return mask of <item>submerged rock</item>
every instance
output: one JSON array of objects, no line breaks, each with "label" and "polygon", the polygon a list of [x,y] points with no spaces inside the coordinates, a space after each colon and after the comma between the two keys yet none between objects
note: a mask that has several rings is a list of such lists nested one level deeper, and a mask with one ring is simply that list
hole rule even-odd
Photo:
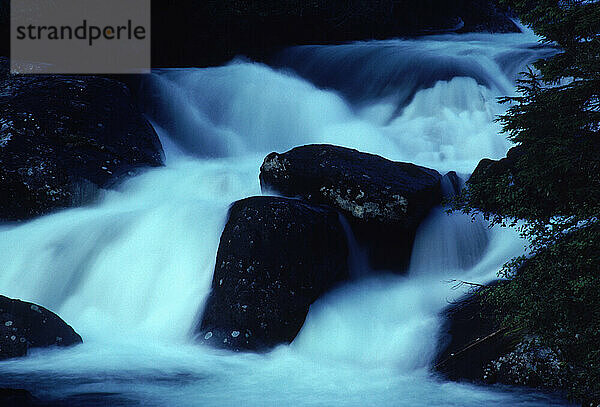
[{"label": "submerged rock", "polygon": [[263,191],[273,190],[286,196],[302,198],[311,203],[327,205],[339,211],[348,219],[359,241],[369,246],[372,265],[378,268],[401,268],[407,264],[417,227],[433,206],[441,202],[441,175],[437,171],[408,163],[394,162],[373,154],[363,153],[356,150],[330,145],[308,145],[296,148],[284,153],[271,153],[265,159],[260,171],[260,180]]},{"label": "submerged rock", "polygon": [[55,346],[64,347],[82,343],[81,337],[67,324],[55,314],[41,306],[31,303],[9,298],[4,296],[0,296],[0,359],[12,358],[27,355],[28,349]]},{"label": "submerged rock", "polygon": [[336,212],[326,208],[311,206],[298,200],[273,197],[253,197],[233,203],[228,220],[220,240],[212,286],[197,332],[197,340],[213,346],[237,350],[266,350],[278,344],[291,342],[298,333],[305,320],[310,304],[330,288],[348,276],[348,250],[345,234]]},{"label": "submerged rock", "polygon": [[93,199],[98,188],[108,188],[122,177],[141,167],[153,167],[162,165],[162,147],[155,131],[134,105],[128,90],[123,84],[115,80],[91,76],[44,75],[10,75],[7,58],[0,58],[0,104],[2,108],[0,115],[0,220],[21,220],[50,212],[56,209],[80,204]]}]

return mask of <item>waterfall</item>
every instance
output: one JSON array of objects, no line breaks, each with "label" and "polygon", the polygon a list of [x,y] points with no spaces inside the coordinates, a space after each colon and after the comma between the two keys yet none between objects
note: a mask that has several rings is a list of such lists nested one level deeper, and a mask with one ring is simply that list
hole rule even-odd
[{"label": "waterfall", "polygon": [[265,355],[231,354],[192,344],[190,331],[209,291],[217,248],[229,205],[236,200],[261,193],[257,175],[264,155],[309,143],[331,143],[437,169],[469,174],[482,157],[499,158],[510,148],[493,119],[505,109],[495,98],[513,92],[515,73],[544,53],[531,33],[449,35],[325,46],[296,47],[283,51],[269,65],[237,60],[221,68],[158,70],[142,83],[140,101],[160,136],[166,152],[166,166],[142,174],[101,195],[97,202],[85,207],[65,210],[21,224],[5,224],[0,229],[0,294],[38,303],[58,313],[84,337],[84,345],[64,350],[37,350],[27,358],[0,362],[1,385],[29,387],[42,397],[61,398],[76,394],[104,392],[118,395],[123,403],[138,402],[145,405],[216,406],[293,404],[307,406],[327,405],[468,406],[518,404],[524,406],[564,405],[564,401],[539,393],[445,382],[431,376],[427,369],[436,351],[441,309],[465,292],[453,289],[450,279],[490,282],[503,262],[523,252],[523,243],[511,230],[489,230],[485,222],[457,214],[448,217],[440,207],[419,227],[407,276],[374,275],[360,259],[361,247],[353,247],[356,278],[314,303],[298,339]]}]

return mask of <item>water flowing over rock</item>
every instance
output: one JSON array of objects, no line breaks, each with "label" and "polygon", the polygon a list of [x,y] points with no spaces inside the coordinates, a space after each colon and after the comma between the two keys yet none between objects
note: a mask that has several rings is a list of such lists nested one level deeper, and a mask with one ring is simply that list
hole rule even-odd
[{"label": "water flowing over rock", "polygon": [[33,75],[10,75],[8,68],[8,60],[0,57],[0,103],[3,107],[0,116],[0,220],[21,220],[48,213],[56,209],[80,204],[92,200],[98,188],[109,187],[121,177],[133,173],[137,168],[162,165],[162,146],[155,131],[134,105],[128,90],[122,83],[109,79],[91,76]]},{"label": "water flowing over rock", "polygon": [[359,240],[370,246],[373,266],[383,268],[400,268],[407,263],[416,228],[432,207],[441,201],[440,175],[437,171],[408,163],[394,162],[375,155],[360,152],[356,150],[330,145],[309,145],[295,148],[283,154],[271,153],[265,159],[261,168],[260,179],[263,191],[273,190],[288,197],[300,197],[311,203],[327,205],[339,211],[348,218]]},{"label": "water flowing over rock", "polygon": [[198,339],[209,345],[237,350],[265,350],[281,343],[289,343],[295,338],[305,320],[310,305],[322,294],[348,275],[348,249],[344,232],[336,212],[329,209],[311,206],[296,200],[274,197],[254,197],[235,202],[230,210],[229,218],[221,237],[212,284],[212,291],[207,301],[201,323],[198,327]]},{"label": "water flowing over rock", "polygon": [[55,314],[41,306],[31,303],[9,298],[4,296],[0,296],[0,359],[25,356],[29,349],[53,346],[65,347],[81,343],[82,339],[74,330]]}]

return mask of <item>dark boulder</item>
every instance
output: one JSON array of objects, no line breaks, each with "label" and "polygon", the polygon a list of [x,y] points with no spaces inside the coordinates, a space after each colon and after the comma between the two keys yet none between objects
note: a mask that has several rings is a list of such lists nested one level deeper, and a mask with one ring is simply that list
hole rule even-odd
[{"label": "dark boulder", "polygon": [[21,220],[50,212],[56,209],[80,204],[92,200],[98,188],[108,188],[123,176],[143,167],[154,167],[162,165],[162,146],[153,128],[136,108],[126,86],[115,80],[91,76],[38,75],[10,75],[7,58],[0,58],[0,103],[2,110],[0,117],[0,220]]},{"label": "dark boulder", "polygon": [[543,344],[539,337],[528,335],[524,332],[508,332],[499,325],[495,310],[484,299],[485,292],[507,282],[497,281],[477,290],[451,305],[443,312],[446,321],[434,369],[448,379],[460,381],[461,380],[490,384],[498,383],[544,389],[555,391],[565,391],[568,387],[571,365],[560,351]]},{"label": "dark boulder", "polygon": [[441,187],[443,195],[445,199],[450,199],[460,194],[460,193],[464,186],[463,180],[459,177],[455,171],[450,171],[443,176],[441,182]]},{"label": "dark boulder", "polygon": [[348,250],[346,238],[337,213],[329,209],[312,206],[297,200],[274,197],[251,197],[232,204],[227,223],[221,237],[212,284],[212,290],[206,303],[201,322],[197,328],[198,340],[209,345],[236,350],[266,350],[278,344],[291,342],[298,333],[305,320],[310,304],[330,288],[348,276]]},{"label": "dark boulder", "polygon": [[[491,213],[502,213],[507,201],[508,190],[511,189],[517,190],[522,188],[518,168],[519,162],[523,157],[524,153],[522,148],[517,146],[510,149],[505,157],[499,160],[494,160],[486,158],[481,160],[466,183],[469,190],[471,206],[475,207]],[[527,191],[534,195],[536,191]]]},{"label": "dark boulder", "polygon": [[514,168],[519,159],[523,156],[523,152],[522,148],[517,146],[512,148],[507,152],[507,156],[499,160],[493,160],[485,158],[480,161],[470,177],[469,181],[474,180],[489,178],[491,177],[496,178],[506,174],[509,174]]},{"label": "dark boulder", "polygon": [[0,359],[12,358],[27,355],[28,349],[55,346],[65,347],[81,343],[82,339],[74,330],[55,314],[41,306],[31,303],[0,296]]},{"label": "dark boulder", "polygon": [[[434,369],[453,381],[464,379],[475,381],[483,381],[486,375],[486,369],[490,362],[511,351],[518,344],[518,339],[513,335],[508,335],[506,331],[500,327],[494,316],[494,312],[490,305],[484,301],[482,293],[487,288],[483,287],[448,307],[444,312],[444,317],[446,321],[440,344],[440,350],[436,360]],[[499,282],[489,285],[491,287]]]},{"label": "dark boulder", "polygon": [[407,163],[394,162],[378,156],[347,148],[329,145],[308,145],[295,148],[283,154],[271,153],[266,157],[261,167],[260,180],[263,191],[275,191],[289,197],[299,197],[313,204],[327,205],[341,212],[349,221],[359,242],[368,245],[372,265],[377,268],[401,269],[407,264],[417,227],[433,206],[441,202],[440,174],[434,170]]}]

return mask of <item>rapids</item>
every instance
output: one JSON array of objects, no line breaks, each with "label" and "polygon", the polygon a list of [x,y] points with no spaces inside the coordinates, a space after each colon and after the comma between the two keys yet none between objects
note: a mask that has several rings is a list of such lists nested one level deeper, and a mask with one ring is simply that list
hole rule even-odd
[{"label": "rapids", "polygon": [[219,68],[157,70],[143,82],[139,101],[160,135],[166,154],[166,165],[130,179],[89,206],[65,210],[21,224],[0,224],[0,293],[46,306],[59,314],[82,335],[85,344],[65,350],[37,350],[25,358],[0,362],[0,386],[25,388],[41,398],[66,400],[72,405],[87,405],[260,406],[296,405],[301,406],[534,406],[567,405],[559,396],[500,386],[486,387],[444,381],[429,372],[442,324],[439,311],[465,291],[453,289],[452,278],[484,283],[493,279],[502,263],[524,251],[524,244],[512,230],[489,229],[484,221],[435,209],[419,229],[407,276],[372,273],[355,244],[351,256],[355,279],[314,303],[298,339],[265,355],[225,353],[193,344],[191,332],[209,290],[219,238],[231,202],[260,193],[258,173],[265,154],[309,143],[332,143],[445,171],[455,170],[465,178],[483,157],[500,158],[510,146],[493,119],[505,109],[496,98],[513,92],[517,72],[549,51],[539,47],[536,36],[526,31],[521,34],[486,34],[450,35],[326,46],[305,46],[286,49],[267,65],[239,59]]}]

